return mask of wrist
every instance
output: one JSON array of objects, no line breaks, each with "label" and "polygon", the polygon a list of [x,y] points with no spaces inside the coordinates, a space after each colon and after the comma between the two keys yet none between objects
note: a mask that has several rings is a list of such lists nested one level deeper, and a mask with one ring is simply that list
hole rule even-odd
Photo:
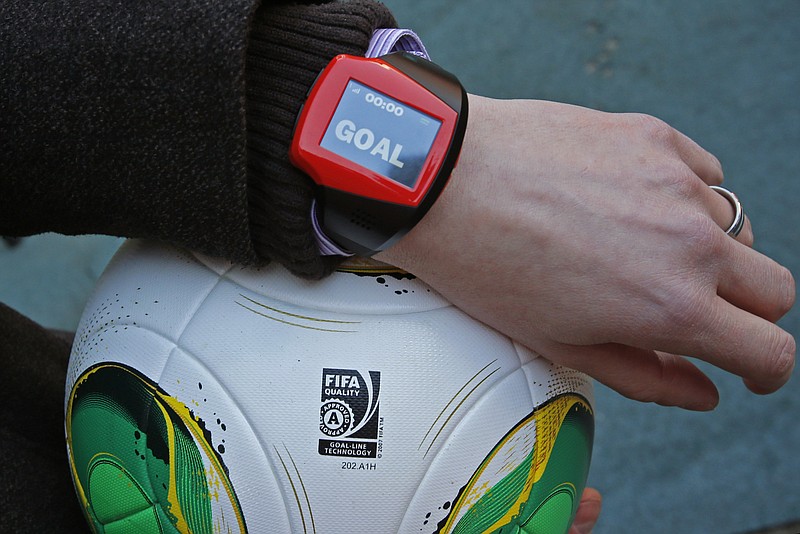
[{"label": "wrist", "polygon": [[248,152],[248,191],[251,237],[259,257],[278,261],[297,274],[311,278],[323,277],[334,266],[334,260],[321,258],[314,237],[309,215],[313,196],[312,181],[289,162],[288,154],[295,120],[306,94],[319,72],[336,54],[343,53],[362,55],[367,49],[373,31],[379,27],[391,27],[395,25],[391,14],[381,3],[362,1],[316,5],[263,5],[253,18],[247,52],[246,85]]},{"label": "wrist", "polygon": [[[368,48],[365,53],[365,57],[374,58],[395,52],[406,52],[429,60],[429,55],[420,38],[412,31],[408,29],[390,28],[381,28],[374,31]],[[323,229],[320,220],[321,216],[319,203],[315,200],[312,204],[311,217],[314,235],[321,256],[334,256],[349,257],[355,254],[329,237]]]},{"label": "wrist", "polygon": [[293,163],[311,176],[317,187],[317,210],[314,214],[321,250],[340,254],[342,250],[328,245],[331,241],[362,256],[370,256],[392,245],[419,222],[436,200],[449,179],[461,149],[468,113],[467,96],[459,81],[452,75],[426,59],[406,53],[392,53],[376,58],[361,58],[343,55],[336,57],[319,76],[306,101],[296,126],[290,154]]},{"label": "wrist", "polygon": [[379,253],[374,257],[380,261],[394,265],[421,276],[425,269],[433,268],[444,249],[444,245],[452,242],[453,230],[466,224],[472,225],[479,224],[483,216],[480,200],[471,184],[477,176],[487,176],[484,140],[492,133],[484,127],[491,119],[492,115],[489,109],[493,100],[468,93],[469,109],[469,117],[459,160],[451,175],[449,182],[431,208],[418,224],[392,247]]}]

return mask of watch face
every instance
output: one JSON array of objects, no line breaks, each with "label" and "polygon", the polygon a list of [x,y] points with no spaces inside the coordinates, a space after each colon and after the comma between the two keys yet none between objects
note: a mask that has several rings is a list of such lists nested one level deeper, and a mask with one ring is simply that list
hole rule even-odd
[{"label": "watch face", "polygon": [[321,147],[406,187],[414,189],[442,122],[365,85],[351,79],[347,85],[321,141]]}]

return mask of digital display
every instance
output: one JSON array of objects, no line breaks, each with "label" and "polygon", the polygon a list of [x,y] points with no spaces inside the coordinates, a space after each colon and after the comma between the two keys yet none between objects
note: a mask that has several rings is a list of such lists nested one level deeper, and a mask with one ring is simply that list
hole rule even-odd
[{"label": "digital display", "polygon": [[405,186],[413,189],[418,179],[442,122],[354,80],[350,79],[320,144],[321,147]]}]

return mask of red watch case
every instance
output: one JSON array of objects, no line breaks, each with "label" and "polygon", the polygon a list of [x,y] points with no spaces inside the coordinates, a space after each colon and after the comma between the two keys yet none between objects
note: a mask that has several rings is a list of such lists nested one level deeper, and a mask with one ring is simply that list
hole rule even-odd
[{"label": "red watch case", "polygon": [[[290,154],[291,163],[308,174],[319,187],[317,198],[319,209],[318,218],[324,231],[339,244],[360,255],[370,255],[391,245],[417,223],[429,209],[444,187],[457,161],[467,122],[467,96],[465,90],[454,76],[431,62],[408,53],[395,53],[379,58],[367,58],[344,55],[337,56],[320,74],[309,93],[296,123]],[[322,141],[341,102],[346,88],[351,80],[375,90],[416,111],[441,123],[414,184],[408,186],[323,147]]]}]

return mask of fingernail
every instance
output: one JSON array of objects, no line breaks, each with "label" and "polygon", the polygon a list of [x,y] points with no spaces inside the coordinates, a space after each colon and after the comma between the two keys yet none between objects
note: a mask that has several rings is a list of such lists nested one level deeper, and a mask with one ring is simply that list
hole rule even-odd
[{"label": "fingernail", "polygon": [[696,411],[711,411],[715,410],[719,403],[719,398],[714,398],[712,399],[707,399],[699,402],[689,409]]}]

